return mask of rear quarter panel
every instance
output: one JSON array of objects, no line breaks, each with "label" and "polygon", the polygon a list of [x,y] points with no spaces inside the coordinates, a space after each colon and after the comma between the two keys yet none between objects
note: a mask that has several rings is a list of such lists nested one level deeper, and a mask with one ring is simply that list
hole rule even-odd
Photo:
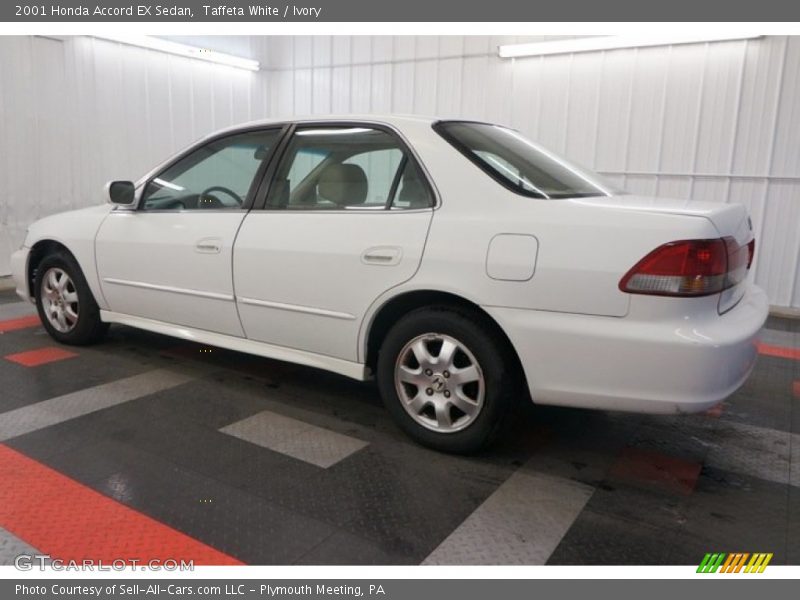
[{"label": "rear quarter panel", "polygon": [[[603,205],[602,201],[588,203],[566,200],[541,200],[518,195],[503,188],[442,139],[428,125],[419,127],[408,135],[435,183],[441,196],[441,206],[435,212],[421,268],[407,287],[419,289],[434,289],[456,293],[481,305],[619,317],[628,314],[631,296],[618,290],[619,279],[642,257],[660,244],[678,239],[717,237],[716,228],[704,217],[638,211]],[[504,281],[488,277],[486,270],[487,252],[492,238],[499,234],[525,234],[537,237],[538,245],[534,275],[528,281]]]}]

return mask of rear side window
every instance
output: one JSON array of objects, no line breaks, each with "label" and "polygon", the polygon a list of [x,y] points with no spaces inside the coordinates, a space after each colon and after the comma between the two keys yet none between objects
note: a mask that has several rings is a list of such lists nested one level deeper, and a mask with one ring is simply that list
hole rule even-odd
[{"label": "rear side window", "polygon": [[571,164],[566,160],[528,140],[514,130],[490,124],[468,122],[446,121],[433,125],[436,131],[480,168],[504,187],[525,196],[547,199],[614,195],[622,192],[595,173]]},{"label": "rear side window", "polygon": [[308,125],[297,128],[284,154],[271,185],[267,201],[267,209],[298,210],[390,210],[428,208],[433,205],[433,196],[427,183],[407,151],[394,135],[381,129],[357,126],[323,126]]}]

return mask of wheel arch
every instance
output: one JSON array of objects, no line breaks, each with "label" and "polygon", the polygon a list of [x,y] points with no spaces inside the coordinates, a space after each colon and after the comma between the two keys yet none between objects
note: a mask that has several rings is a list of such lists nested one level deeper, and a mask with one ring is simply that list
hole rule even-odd
[{"label": "wheel arch", "polygon": [[506,346],[524,380],[524,370],[520,359],[509,337],[497,321],[478,304],[456,293],[430,289],[422,289],[403,292],[388,299],[374,311],[363,339],[365,365],[375,374],[379,349],[386,335],[396,321],[413,310],[428,307],[448,307],[469,312],[495,331]]},{"label": "wheel arch", "polygon": [[27,265],[26,278],[26,283],[29,297],[33,297],[35,293],[34,285],[37,269],[42,260],[47,256],[57,252],[64,252],[73,258],[77,264],[80,264],[72,251],[64,244],[53,239],[43,239],[38,241],[31,247]]}]

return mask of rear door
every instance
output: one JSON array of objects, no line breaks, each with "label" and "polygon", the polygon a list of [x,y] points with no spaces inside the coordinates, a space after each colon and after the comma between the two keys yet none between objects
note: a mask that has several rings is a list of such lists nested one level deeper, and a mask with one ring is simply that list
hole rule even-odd
[{"label": "rear door", "polygon": [[263,210],[253,210],[245,220],[238,235],[234,257],[234,275],[239,313],[247,338],[356,362],[359,326],[367,309],[381,293],[413,277],[420,263],[434,207],[434,193],[412,153],[393,131],[371,125],[305,125],[295,129],[272,176]]}]

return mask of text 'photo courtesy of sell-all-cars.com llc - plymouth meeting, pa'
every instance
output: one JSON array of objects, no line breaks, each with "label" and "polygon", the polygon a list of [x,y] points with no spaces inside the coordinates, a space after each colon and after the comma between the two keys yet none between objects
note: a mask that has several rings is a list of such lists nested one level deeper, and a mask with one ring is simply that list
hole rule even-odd
[{"label": "text 'photo courtesy of sell-all-cars.com llc - plymouth meeting, pa'", "polygon": [[33,224],[11,264],[19,295],[36,302],[44,327],[59,343],[86,344],[99,341],[112,322],[225,348],[329,370],[359,380],[376,378],[385,406],[405,432],[423,445],[449,452],[475,452],[496,437],[514,401],[597,409],[660,413],[703,412],[740,388],[755,364],[756,337],[768,314],[767,296],[747,278],[756,246],[750,220],[743,206],[630,195],[507,128],[486,123],[409,117],[350,117],[250,123],[211,135],[159,166],[137,182],[117,181],[108,184],[106,205],[51,216]]}]

